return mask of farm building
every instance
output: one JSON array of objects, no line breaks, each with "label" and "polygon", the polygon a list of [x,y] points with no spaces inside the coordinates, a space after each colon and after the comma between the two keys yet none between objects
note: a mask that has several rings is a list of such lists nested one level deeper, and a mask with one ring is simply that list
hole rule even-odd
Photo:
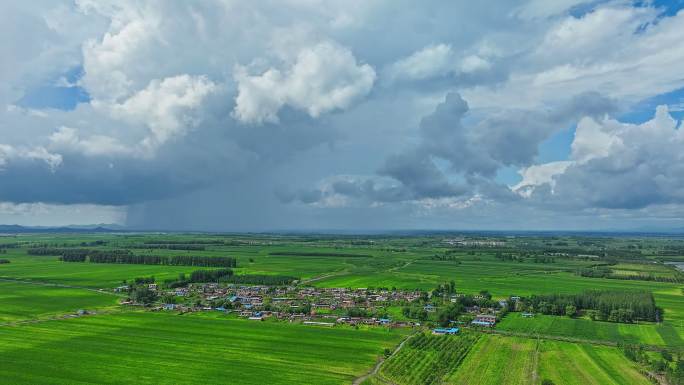
[{"label": "farm building", "polygon": [[524,312],[520,315],[524,318],[530,318],[534,317],[534,313]]},{"label": "farm building", "polygon": [[433,329],[432,334],[435,335],[454,335],[458,333],[459,333],[459,328],[453,327],[451,328],[439,328]]},{"label": "farm building", "polygon": [[492,315],[487,315],[481,314],[476,317],[471,323],[473,325],[490,327],[495,325],[496,321],[496,317]]}]

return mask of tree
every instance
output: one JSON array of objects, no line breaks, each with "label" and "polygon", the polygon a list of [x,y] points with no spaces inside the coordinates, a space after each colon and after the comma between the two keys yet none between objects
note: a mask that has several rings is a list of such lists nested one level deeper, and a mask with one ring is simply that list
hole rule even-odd
[{"label": "tree", "polygon": [[150,304],[155,302],[157,298],[157,293],[149,289],[145,286],[141,286],[143,287],[138,287],[133,290],[131,294],[131,298],[137,303],[140,303],[146,306]]},{"label": "tree", "polygon": [[555,385],[555,384],[552,380],[548,379],[544,379],[542,382],[542,385]]},{"label": "tree", "polygon": [[565,314],[569,317],[575,317],[577,314],[577,308],[573,305],[567,305],[565,308]]}]

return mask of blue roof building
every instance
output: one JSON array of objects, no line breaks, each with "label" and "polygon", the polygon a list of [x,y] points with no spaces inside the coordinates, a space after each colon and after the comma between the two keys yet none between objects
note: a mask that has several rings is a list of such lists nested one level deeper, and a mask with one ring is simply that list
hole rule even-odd
[{"label": "blue roof building", "polygon": [[454,335],[458,333],[459,333],[459,328],[455,327],[451,327],[453,328],[439,328],[433,329],[432,334],[437,335]]}]

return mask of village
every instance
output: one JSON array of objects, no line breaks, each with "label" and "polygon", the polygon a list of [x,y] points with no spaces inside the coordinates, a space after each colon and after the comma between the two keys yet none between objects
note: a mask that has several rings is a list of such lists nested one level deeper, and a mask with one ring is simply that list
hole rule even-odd
[{"label": "village", "polygon": [[[411,328],[425,326],[436,326],[436,314],[442,308],[458,302],[465,295],[455,292],[445,297],[438,297],[430,292],[414,290],[327,288],[305,287],[295,285],[280,287],[260,285],[244,285],[209,283],[195,283],[172,289],[161,288],[157,283],[145,284],[144,289],[154,294],[158,300],[146,307],[150,311],[172,311],[180,313],[201,312],[221,312],[254,321],[276,320],[315,326],[332,327],[338,325],[361,326],[381,326],[395,328]],[[464,313],[458,319],[440,323],[443,327],[432,327],[432,333],[438,335],[457,334],[462,326],[492,328],[508,308],[508,300],[490,301],[482,295],[474,295],[471,299],[493,303],[493,306],[484,307],[473,304],[464,308]],[[389,309],[404,309],[408,315],[408,309],[417,309],[421,315],[416,319],[409,317],[391,317]],[[142,306],[139,302],[129,298],[121,301],[121,305]],[[123,292],[133,289],[128,286],[121,286],[114,291]],[[514,302],[520,297],[510,297]]]}]

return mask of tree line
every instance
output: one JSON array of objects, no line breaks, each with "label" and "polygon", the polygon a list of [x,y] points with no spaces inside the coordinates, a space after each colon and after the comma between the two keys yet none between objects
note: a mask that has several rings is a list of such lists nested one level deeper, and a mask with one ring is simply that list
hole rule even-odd
[{"label": "tree line", "polygon": [[155,249],[178,250],[199,251],[203,251],[206,249],[204,245],[196,244],[136,244],[134,245],[129,245],[128,248],[139,249]]},{"label": "tree line", "polygon": [[608,321],[629,323],[638,320],[659,321],[661,311],[656,305],[652,293],[644,291],[606,291],[591,290],[576,294],[557,294],[535,295],[528,298],[522,298],[523,308],[527,310],[553,315],[566,315],[573,316],[580,311],[586,311],[590,318]]},{"label": "tree line", "polygon": [[[126,264],[164,265],[179,266],[221,267],[237,267],[237,258],[220,256],[215,257],[207,256],[194,256],[188,255],[170,256],[148,255],[137,255],[133,254],[128,250],[122,250],[118,249],[108,250],[70,249],[60,249],[60,260],[67,262],[80,262]],[[33,255],[55,255],[55,250],[35,249]]]},{"label": "tree line", "polygon": [[222,282],[238,284],[251,284],[273,286],[278,286],[287,285],[299,279],[298,277],[278,275],[245,274],[247,275],[234,275],[220,278]]},{"label": "tree line", "polygon": [[679,283],[684,281],[684,274],[677,272],[671,276],[662,276],[653,274],[641,273],[629,275],[625,274],[615,274],[613,270],[606,266],[597,266],[589,268],[582,268],[577,271],[576,274],[583,277],[594,278],[619,279],[622,280],[632,280],[651,281],[664,282]]},{"label": "tree line", "polygon": [[302,252],[292,251],[294,252],[286,251],[279,252],[270,252],[269,255],[276,256],[310,256],[314,257],[318,256],[323,257],[365,257],[369,258],[373,255],[365,254],[339,253],[335,252]]},{"label": "tree line", "polygon": [[184,287],[191,283],[196,283],[217,282],[233,275],[234,273],[232,269],[220,269],[216,270],[195,270],[188,276],[182,272],[177,280],[169,280],[165,281],[166,285],[171,288]]}]

